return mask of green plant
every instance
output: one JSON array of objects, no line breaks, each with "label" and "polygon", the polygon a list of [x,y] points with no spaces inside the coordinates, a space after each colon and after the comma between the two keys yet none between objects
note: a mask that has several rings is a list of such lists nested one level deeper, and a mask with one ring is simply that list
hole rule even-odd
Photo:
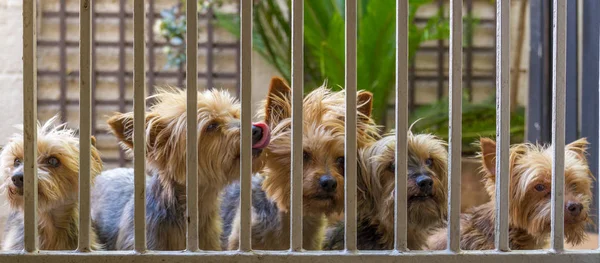
[{"label": "green plant", "polygon": [[[374,115],[377,120],[384,120],[387,104],[387,98],[393,93],[395,73],[395,0],[361,0],[358,6],[358,39],[357,48],[358,88],[371,91],[376,95],[373,102]],[[310,90],[318,86],[326,79],[333,89],[344,85],[345,42],[344,22],[344,1],[336,0],[327,1],[319,0],[306,0],[305,5],[304,22],[305,66],[305,87]],[[289,19],[290,1],[286,1],[286,6],[281,6],[274,0],[255,1],[254,32],[254,49],[279,71],[285,79],[290,80],[290,24]],[[417,48],[425,41],[448,38],[449,32],[448,22],[444,17],[441,9],[423,25],[417,25],[414,19],[418,9],[433,0],[409,0],[409,61],[413,61]],[[219,24],[234,34],[239,35],[239,18],[235,15],[218,15]]]},{"label": "green plant", "polygon": [[[393,93],[395,73],[395,0],[360,0],[358,7],[358,41],[357,46],[358,88],[368,90],[376,94],[373,104],[375,119],[383,120],[387,103],[386,98]],[[344,85],[344,0],[305,0],[304,42],[305,46],[305,86],[308,91],[320,85],[327,80],[331,87],[336,89]],[[291,42],[290,5],[291,1],[287,0],[282,4],[275,0],[254,1],[253,48],[289,82],[291,62],[290,54]],[[409,0],[409,61],[412,62],[417,49],[425,41],[449,38],[448,20],[444,18],[442,9],[423,24],[419,25],[413,20],[420,7],[433,1],[431,0]],[[185,34],[185,24],[176,23],[179,16],[166,15],[167,25],[174,25],[179,27],[163,26],[167,29],[161,33],[168,40],[183,38]],[[239,37],[239,17],[235,14],[227,14],[216,12],[218,25]],[[183,52],[182,48],[166,50],[169,57],[169,65],[178,65],[184,62],[185,56],[180,56]]]},{"label": "green plant", "polygon": [[[479,150],[473,143],[477,141],[481,136],[495,138],[496,132],[495,128],[496,112],[494,97],[493,95],[486,101],[482,103],[470,103],[466,98],[466,93],[463,97],[462,118],[462,149],[463,154],[472,154]],[[432,133],[445,140],[448,140],[449,118],[448,111],[449,105],[448,98],[444,98],[434,103],[416,109],[409,120],[412,125],[412,132],[423,132]],[[519,106],[515,111],[511,113],[510,122],[511,143],[522,142],[524,138],[525,124],[525,109]]]}]

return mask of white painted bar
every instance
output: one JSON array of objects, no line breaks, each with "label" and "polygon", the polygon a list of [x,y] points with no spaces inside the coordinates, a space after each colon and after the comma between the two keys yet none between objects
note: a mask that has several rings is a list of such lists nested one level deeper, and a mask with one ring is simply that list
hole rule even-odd
[{"label": "white painted bar", "polygon": [[497,0],[496,15],[497,19],[496,28],[496,140],[497,144],[496,153],[496,208],[495,245],[497,250],[504,251],[509,251],[508,225],[509,213],[509,197],[508,193],[509,185],[509,171],[510,123],[509,70],[510,48],[509,50],[510,0]]},{"label": "white painted bar", "polygon": [[38,230],[37,202],[38,198],[37,171],[37,68],[36,49],[37,45],[36,20],[36,0],[27,0],[23,2],[23,99],[24,127],[23,131],[24,135],[24,250],[27,252],[37,252],[39,243]]},{"label": "white painted bar", "polygon": [[395,236],[394,249],[398,251],[407,251],[407,150],[408,126],[408,67],[409,63],[408,56],[408,24],[409,10],[408,0],[396,0],[396,7],[396,81],[395,85],[396,91],[396,142],[395,165],[396,169],[395,174]]},{"label": "white painted bar", "polygon": [[80,88],[79,123],[80,121],[79,136],[79,141],[80,152],[79,158],[80,162],[79,173],[79,229],[78,252],[86,252],[90,251],[90,242],[91,218],[90,214],[91,166],[91,122],[92,118],[91,109],[91,80],[91,44],[92,40],[91,35],[91,5],[89,0],[82,0],[80,3],[80,75],[79,80]]},{"label": "white painted bar", "polygon": [[241,129],[240,168],[241,166],[240,181],[241,188],[240,197],[240,222],[239,251],[251,251],[251,210],[252,206],[251,191],[251,178],[252,174],[251,149],[251,95],[252,87],[251,83],[252,49],[252,1],[247,1],[241,0],[240,9],[240,19],[241,23],[240,30],[240,75],[241,116]]},{"label": "white painted bar", "polygon": [[292,151],[291,170],[291,196],[290,237],[291,251],[301,251],[303,247],[302,240],[303,236],[302,231],[303,227],[302,218],[303,178],[303,145],[302,138],[303,116],[302,108],[303,100],[303,91],[304,85],[303,78],[304,74],[303,69],[304,64],[303,57],[303,40],[304,0],[292,0],[292,30],[291,66],[292,96],[292,138],[291,147]]},{"label": "white painted bar", "polygon": [[460,252],[460,226],[461,190],[461,169],[462,147],[462,58],[463,54],[462,49],[462,29],[463,25],[462,20],[462,16],[463,0],[452,0],[450,6],[450,24],[449,63],[449,126],[449,151],[448,174],[449,178],[448,191],[449,196],[448,203],[448,242],[447,246],[450,251],[455,252]]},{"label": "white painted bar", "polygon": [[564,163],[565,133],[566,75],[566,15],[567,13],[566,0],[553,0],[552,21],[553,19],[553,45],[552,54],[553,58],[552,69],[552,87],[553,91],[552,100],[552,150],[553,154],[552,179],[552,193],[551,198],[552,202],[551,213],[552,217],[551,242],[552,251],[562,251],[564,247]]},{"label": "white painted bar", "polygon": [[356,133],[357,123],[357,29],[357,0],[346,0],[345,5],[345,59],[346,63],[345,68],[345,87],[346,105],[345,128],[345,250],[352,251],[356,250],[357,236],[356,188],[357,182],[356,178],[357,174],[357,160],[356,156],[357,150],[357,137]]},{"label": "white painted bar", "polygon": [[134,246],[136,251],[142,253],[146,251],[146,226],[145,217],[146,213],[145,192],[146,178],[145,157],[146,152],[145,133],[145,107],[146,103],[145,70],[145,40],[144,31],[145,15],[144,0],[135,0],[134,5],[133,17],[134,39],[134,73],[133,78],[134,96],[133,100],[134,112],[134,182],[135,189],[134,198],[134,212],[135,242]]},{"label": "white painted bar", "polygon": [[227,263],[241,262],[298,263],[302,262],[321,263],[387,262],[402,263],[425,262],[468,263],[556,263],[596,263],[600,261],[600,250],[581,250],[565,251],[561,253],[550,253],[546,250],[537,250],[535,251],[518,251],[507,253],[495,251],[463,251],[459,253],[444,251],[429,251],[407,252],[400,255],[391,251],[311,251],[301,252],[279,251],[254,251],[250,252],[224,251],[219,253],[209,252],[200,252],[194,253],[174,251],[149,251],[143,254],[127,251],[100,251],[88,253],[77,253],[61,251],[42,251],[38,253],[15,254],[4,253],[0,254],[0,262],[23,263],[63,263],[67,262],[96,263],[161,263],[214,262]]},{"label": "white painted bar", "polygon": [[186,11],[187,25],[186,23],[187,37],[186,49],[187,67],[186,71],[187,93],[187,152],[186,156],[187,174],[187,215],[188,219],[187,232],[187,250],[192,252],[197,251],[199,246],[198,233],[198,167],[197,123],[197,59],[198,37],[198,28],[197,1],[187,1]]}]

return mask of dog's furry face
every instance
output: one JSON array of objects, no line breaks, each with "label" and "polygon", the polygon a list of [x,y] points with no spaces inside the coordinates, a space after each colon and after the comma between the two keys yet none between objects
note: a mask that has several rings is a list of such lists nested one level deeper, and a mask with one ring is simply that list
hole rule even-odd
[{"label": "dog's furry face", "polygon": [[[198,145],[198,163],[199,185],[223,185],[239,178],[240,148],[240,103],[226,91],[209,90],[198,93],[197,113]],[[147,150],[146,159],[151,169],[157,170],[161,176],[161,181],[173,181],[179,184],[184,184],[186,180],[186,130],[187,126],[186,115],[186,94],[185,90],[169,89],[162,89],[152,97],[155,101],[146,114],[146,144]],[[133,112],[123,114],[118,112],[107,121],[113,131],[127,150],[133,151]],[[260,157],[262,146],[253,150],[253,172],[258,170],[263,166]],[[265,136],[269,136],[267,130]]]},{"label": "dog's furry face", "polygon": [[[411,226],[422,230],[440,223],[446,217],[447,183],[447,150],[443,141],[430,134],[413,134],[409,131],[408,136],[407,178],[408,220]],[[359,191],[359,208],[371,223],[384,226],[393,235],[394,224],[395,192],[395,153],[396,141],[395,135],[388,135],[360,152],[359,157],[360,176],[358,181]],[[424,187],[423,182],[429,183]]]},{"label": "dog's furry face", "polygon": [[[79,156],[79,140],[75,135],[75,131],[65,128],[65,125],[54,125],[58,118],[54,117],[42,125],[38,122],[37,143],[38,209],[42,212],[51,210],[78,201]],[[17,133],[11,138],[0,154],[0,163],[2,187],[7,193],[10,206],[14,209],[23,209],[23,191],[22,184],[24,168],[24,141],[22,133]],[[93,145],[90,150],[92,154],[91,171],[92,179],[102,171],[102,163],[99,153]],[[21,188],[16,184],[20,180]],[[92,138],[92,142],[94,145],[96,139]]]},{"label": "dog's furry face", "polygon": [[[550,147],[531,144],[518,144],[512,146],[510,150],[510,191],[509,195],[510,201],[510,225],[526,230],[529,234],[538,237],[550,234],[551,216],[552,160],[552,151]],[[585,239],[584,231],[586,224],[591,221],[588,216],[592,196],[591,189],[592,178],[585,155],[588,143],[585,137],[565,146],[565,190],[564,195],[565,233],[566,241],[573,244],[579,244]],[[482,151],[481,156],[484,168],[486,188],[491,197],[495,199],[495,163],[496,145],[494,141],[483,137],[480,142]]]},{"label": "dog's furry face", "polygon": [[[332,92],[324,87],[320,87],[305,96],[303,103],[303,203],[305,213],[311,215],[329,214],[342,211],[344,207],[344,121],[345,115],[344,92]],[[263,187],[269,196],[276,201],[280,210],[288,212],[290,201],[291,125],[291,89],[280,79],[274,78],[271,83],[264,110],[260,114],[271,128],[273,132],[271,143],[266,150],[266,171],[267,177],[263,183]],[[372,95],[367,92],[360,92],[357,99],[358,111],[358,147],[362,147],[376,140],[377,129],[373,121],[370,117]]]}]

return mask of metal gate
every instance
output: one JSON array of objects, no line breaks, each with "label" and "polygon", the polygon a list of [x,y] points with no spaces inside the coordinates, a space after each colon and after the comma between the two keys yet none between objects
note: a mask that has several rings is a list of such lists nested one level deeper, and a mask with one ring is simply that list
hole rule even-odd
[{"label": "metal gate", "polygon": [[[191,261],[226,262],[242,261],[255,262],[350,262],[373,261],[398,262],[600,262],[600,250],[565,251],[563,247],[564,231],[562,206],[564,195],[566,7],[567,0],[553,0],[552,113],[553,173],[551,250],[509,251],[508,220],[508,177],[502,175],[496,183],[496,251],[461,251],[459,245],[462,68],[462,0],[452,0],[450,12],[451,25],[450,60],[450,117],[449,152],[448,251],[414,252],[407,250],[406,181],[408,91],[408,0],[397,0],[396,81],[396,168],[395,247],[390,251],[358,251],[356,239],[356,165],[345,165],[345,250],[334,252],[303,252],[301,232],[302,182],[300,176],[292,176],[291,250],[282,252],[252,251],[250,234],[251,188],[251,72],[252,1],[241,0],[241,50],[240,75],[242,109],[241,164],[241,226],[239,250],[226,252],[198,251],[198,232],[197,188],[188,186],[197,184],[197,129],[188,129],[187,180],[187,223],[187,250],[180,252],[160,252],[146,250],[145,223],[145,150],[143,142],[134,144],[135,192],[135,250],[118,252],[90,251],[90,174],[91,96],[91,0],[80,1],[80,194],[79,245],[77,251],[39,251],[37,241],[37,194],[36,157],[36,0],[25,0],[23,9],[24,123],[25,153],[25,251],[0,254],[0,262],[120,262],[187,262]],[[497,0],[496,52],[497,166],[496,175],[508,173],[509,121],[509,0]],[[346,99],[346,164],[356,164],[356,80],[357,0],[346,0],[345,11],[346,50],[345,81]],[[303,1],[295,0],[292,9],[292,56],[293,124],[302,123],[303,59]],[[145,109],[144,0],[134,0],[134,92],[134,119],[144,119]],[[187,76],[197,76],[197,1],[187,1]],[[301,125],[292,125],[292,164],[302,163],[301,144],[302,136]],[[197,105],[196,89],[187,89],[187,114],[195,114]],[[134,123],[134,142],[144,141],[144,121]],[[197,78],[186,78],[187,87],[196,87]],[[195,119],[189,117],[187,127],[196,127]],[[294,166],[292,173],[301,173],[301,166]]]}]

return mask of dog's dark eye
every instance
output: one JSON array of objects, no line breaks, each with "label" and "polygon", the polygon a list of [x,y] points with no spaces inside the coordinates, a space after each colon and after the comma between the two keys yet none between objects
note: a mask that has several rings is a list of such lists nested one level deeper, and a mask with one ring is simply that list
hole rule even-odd
[{"label": "dog's dark eye", "polygon": [[210,123],[206,128],[207,133],[208,132],[216,130],[219,126],[219,123],[215,122]]},{"label": "dog's dark eye", "polygon": [[391,163],[388,167],[388,170],[392,172],[395,172],[395,163]]},{"label": "dog's dark eye", "polygon": [[338,157],[336,160],[336,165],[342,169],[344,168],[345,163],[345,159],[342,155],[342,157]]},{"label": "dog's dark eye", "polygon": [[427,166],[431,166],[433,163],[433,159],[431,158],[429,158],[425,160],[425,165]]},{"label": "dog's dark eye", "polygon": [[60,164],[60,160],[59,162],[58,158],[54,157],[49,157],[47,160],[47,164],[53,167],[58,167]]},{"label": "dog's dark eye", "polygon": [[303,158],[304,162],[309,161],[309,160],[311,157],[310,153],[309,153],[305,151],[303,153]]},{"label": "dog's dark eye", "polygon": [[535,186],[535,190],[539,192],[541,192],[545,190],[546,188],[546,186],[542,184],[538,184]]},{"label": "dog's dark eye", "polygon": [[14,161],[14,167],[19,167],[22,163],[22,161],[18,158],[17,157]]}]

